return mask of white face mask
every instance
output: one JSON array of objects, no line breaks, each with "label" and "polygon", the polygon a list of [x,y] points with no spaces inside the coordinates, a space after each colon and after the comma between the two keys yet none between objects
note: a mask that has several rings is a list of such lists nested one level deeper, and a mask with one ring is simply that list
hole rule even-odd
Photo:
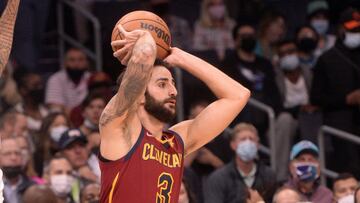
[{"label": "white face mask", "polygon": [[246,162],[247,162],[251,161],[255,159],[257,155],[257,151],[258,151],[256,143],[248,139],[244,140],[246,141],[241,141],[238,145],[236,151],[236,152],[240,159]]},{"label": "white face mask", "polygon": [[287,55],[281,58],[279,64],[281,69],[286,70],[290,70],[288,71],[295,70],[297,68],[298,68],[300,61],[299,63],[299,59],[297,55],[295,54],[289,54],[291,55]]},{"label": "white face mask", "polygon": [[311,21],[311,25],[316,31],[319,35],[325,35],[327,33],[329,26],[329,21],[324,19],[316,19]]},{"label": "white face mask", "polygon": [[65,175],[54,175],[50,177],[50,186],[55,195],[59,197],[64,197],[68,195],[71,191],[73,183],[74,183],[74,179],[72,176],[64,174]]},{"label": "white face mask", "polygon": [[345,32],[345,38],[343,42],[345,46],[351,49],[352,49],[356,48],[360,46],[360,33]]},{"label": "white face mask", "polygon": [[354,201],[354,196],[355,195],[352,194],[348,195],[339,199],[337,202],[340,203],[354,203],[355,199]]},{"label": "white face mask", "polygon": [[85,126],[89,129],[93,131],[97,131],[99,129],[97,124],[95,124],[89,120],[90,119],[85,118],[84,123]]},{"label": "white face mask", "polygon": [[63,133],[70,128],[66,127],[68,126],[62,125],[61,126],[55,127],[50,130],[50,134],[51,138],[54,142],[58,142],[59,141],[62,134]]},{"label": "white face mask", "polygon": [[208,11],[211,17],[217,20],[222,19],[224,17],[225,13],[225,5],[213,5],[208,8]]}]

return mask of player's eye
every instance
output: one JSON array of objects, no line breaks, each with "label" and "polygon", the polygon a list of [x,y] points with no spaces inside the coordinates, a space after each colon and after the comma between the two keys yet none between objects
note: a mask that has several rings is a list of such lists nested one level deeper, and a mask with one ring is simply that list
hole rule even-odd
[{"label": "player's eye", "polygon": [[166,86],[165,82],[161,82],[157,84],[159,85],[158,86],[162,88],[164,88]]}]

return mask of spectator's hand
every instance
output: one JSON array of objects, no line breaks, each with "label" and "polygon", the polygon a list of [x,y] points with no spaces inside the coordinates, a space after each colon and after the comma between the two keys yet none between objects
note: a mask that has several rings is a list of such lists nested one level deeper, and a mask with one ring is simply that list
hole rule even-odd
[{"label": "spectator's hand", "polygon": [[312,113],[319,109],[318,107],[310,104],[305,105],[301,106],[301,110],[308,113]]},{"label": "spectator's hand", "polygon": [[148,31],[142,30],[135,30],[128,32],[119,24],[117,27],[119,32],[123,35],[122,40],[116,40],[111,42],[111,47],[112,45],[113,50],[118,50],[113,53],[113,54],[123,65],[127,65],[128,62],[132,54],[132,51],[137,40],[141,37],[145,35],[151,35]]},{"label": "spectator's hand", "polygon": [[209,150],[207,148],[203,147],[199,150],[199,151],[198,155],[196,159],[201,163],[203,164],[207,164],[211,165],[215,168],[218,168],[223,166],[224,164],[221,159],[220,159]]},{"label": "spectator's hand", "polygon": [[249,188],[248,190],[249,192],[249,197],[246,202],[249,203],[265,203],[263,199],[260,194],[259,194],[257,190],[254,190]]},{"label": "spectator's hand", "polygon": [[356,89],[358,90],[355,90],[350,93],[346,96],[346,103],[349,105],[360,105],[360,89]]},{"label": "spectator's hand", "polygon": [[91,170],[88,165],[85,165],[78,169],[79,176],[83,178],[94,182],[98,182],[98,178]]}]

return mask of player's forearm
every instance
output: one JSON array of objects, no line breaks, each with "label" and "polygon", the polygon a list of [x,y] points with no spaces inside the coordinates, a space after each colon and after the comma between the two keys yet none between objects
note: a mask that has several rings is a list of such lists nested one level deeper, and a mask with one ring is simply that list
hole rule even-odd
[{"label": "player's forearm", "polygon": [[185,52],[183,52],[183,57],[179,64],[182,68],[198,78],[205,83],[218,98],[241,99],[249,97],[250,91],[246,88],[225,74],[215,67],[201,59]]},{"label": "player's forearm", "polygon": [[126,110],[133,104],[134,104],[139,97],[144,94],[147,83],[150,78],[153,65],[155,60],[156,54],[156,48],[155,43],[153,39],[150,34],[145,34],[139,38],[134,46],[134,48],[123,78],[123,80],[119,88],[117,96],[117,100],[116,104],[117,114],[122,114]]}]

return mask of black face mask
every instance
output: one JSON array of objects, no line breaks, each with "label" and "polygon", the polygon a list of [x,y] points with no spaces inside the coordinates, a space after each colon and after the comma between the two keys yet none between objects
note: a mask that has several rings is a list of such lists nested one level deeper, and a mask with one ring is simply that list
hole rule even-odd
[{"label": "black face mask", "polygon": [[152,9],[154,13],[160,16],[163,16],[167,14],[169,10],[169,3],[163,2],[165,3],[162,3],[156,4],[152,6]]},{"label": "black face mask", "polygon": [[256,41],[255,37],[251,36],[247,37],[245,37],[241,39],[240,38],[240,43],[239,48],[246,52],[250,53],[254,50],[256,45]]},{"label": "black face mask", "polygon": [[13,179],[17,177],[21,174],[22,174],[22,167],[20,166],[9,166],[7,167],[2,167],[3,172],[5,177],[8,179]]},{"label": "black face mask", "polygon": [[77,84],[78,83],[79,83],[82,77],[86,70],[84,69],[74,69],[67,67],[65,69],[67,74],[72,81]]},{"label": "black face mask", "polygon": [[40,88],[42,89],[37,89],[29,90],[28,95],[31,97],[32,101],[33,101],[38,104],[42,103],[44,100],[45,94],[44,89]]},{"label": "black face mask", "polygon": [[299,39],[297,45],[299,50],[304,52],[306,53],[310,53],[314,51],[316,49],[317,45],[317,41],[315,39],[311,38],[307,38],[309,37],[305,38]]}]

